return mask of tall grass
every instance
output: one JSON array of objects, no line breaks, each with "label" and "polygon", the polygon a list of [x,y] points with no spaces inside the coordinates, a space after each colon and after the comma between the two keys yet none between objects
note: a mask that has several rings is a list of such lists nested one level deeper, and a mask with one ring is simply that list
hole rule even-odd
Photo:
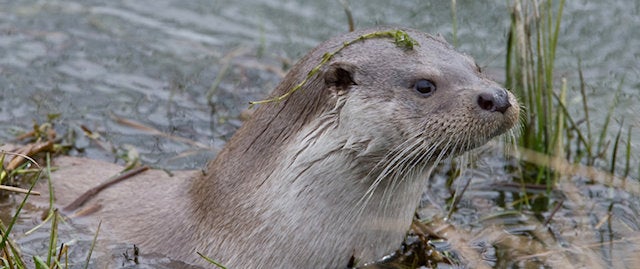
[{"label": "tall grass", "polygon": [[[511,25],[507,43],[506,72],[505,85],[518,95],[526,112],[525,121],[519,141],[520,146],[553,156],[563,156],[562,140],[565,127],[566,111],[556,109],[557,104],[563,105],[565,92],[554,92],[554,68],[556,51],[560,28],[564,0],[556,4],[552,1],[544,1],[537,5],[537,1],[514,0],[511,13]],[[555,177],[551,170],[539,167],[532,183],[552,183]],[[522,178],[532,178],[528,176]]]},{"label": "tall grass", "polygon": [[[602,125],[593,129],[586,91],[587,85],[584,79],[580,58],[577,65],[581,103],[580,119],[571,115],[566,103],[567,89],[567,82],[565,78],[556,78],[554,72],[557,47],[565,0],[554,1],[512,0],[511,23],[507,44],[506,73],[505,83],[520,99],[526,113],[521,135],[518,142],[520,146],[549,156],[566,159],[573,163],[579,163],[589,166],[596,166],[613,174],[617,172],[624,178],[630,174],[632,128],[626,129],[626,139],[624,133],[623,122],[618,126],[616,138],[611,139],[608,135],[623,83],[622,79],[613,96]],[[521,178],[527,183],[544,184],[550,187],[554,184],[558,175],[548,166],[536,165],[526,162],[522,162],[523,174]],[[617,162],[618,158],[622,158],[622,162]]]}]

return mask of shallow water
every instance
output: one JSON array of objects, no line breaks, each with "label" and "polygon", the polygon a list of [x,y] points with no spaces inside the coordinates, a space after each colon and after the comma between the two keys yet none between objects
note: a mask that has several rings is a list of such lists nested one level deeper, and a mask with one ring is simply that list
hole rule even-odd
[{"label": "shallow water", "polygon": [[[31,130],[33,122],[44,122],[49,114],[60,114],[55,122],[59,134],[77,133],[74,154],[107,160],[115,158],[111,148],[104,149],[83,136],[80,126],[86,126],[114,145],[117,155],[125,152],[125,145],[134,145],[145,163],[174,169],[202,167],[206,159],[211,158],[240,125],[239,115],[247,106],[248,101],[262,98],[277,85],[283,72],[309,49],[331,36],[346,31],[347,25],[343,7],[336,1],[283,1],[263,0],[235,1],[194,1],[156,0],[134,1],[58,1],[0,0],[0,143],[11,141],[16,134]],[[557,56],[558,76],[566,76],[570,85],[569,108],[577,114],[580,108],[577,68],[580,59],[587,84],[593,127],[602,125],[615,90],[621,82],[622,95],[609,133],[614,137],[619,125],[640,127],[640,49],[640,3],[636,1],[567,1]],[[489,72],[499,74],[504,66],[506,35],[509,26],[508,7],[503,0],[490,5],[482,1],[458,1],[458,49],[471,55]],[[449,1],[349,1],[358,28],[382,24],[402,25],[442,34],[452,43],[452,24]],[[491,176],[483,173],[477,190],[466,194],[457,216],[460,223],[472,223],[481,216],[475,205],[484,201],[488,209],[506,208],[516,198],[509,192],[499,192],[492,189],[490,183],[510,178],[508,174],[496,176],[492,168]],[[580,189],[595,206],[606,208],[592,214],[606,213],[609,203],[616,202],[616,214],[624,224],[638,230],[638,196],[620,200],[610,198],[629,195],[623,192],[613,195],[600,185],[592,186],[580,183]],[[152,127],[166,134],[191,140],[189,144],[122,124],[120,118]],[[435,196],[445,200],[450,195],[440,181],[435,182]],[[640,150],[640,134],[632,137],[633,157],[638,162]],[[555,218],[572,219],[569,214],[575,205],[565,205],[566,211]],[[501,167],[504,161],[490,159],[488,167]],[[3,206],[0,215],[5,221],[8,210]],[[636,180],[640,171],[632,171]]]},{"label": "shallow water", "polygon": [[[117,123],[116,116],[144,123],[166,133],[187,138],[218,149],[239,125],[237,114],[247,107],[247,101],[261,98],[274,87],[281,77],[265,67],[282,70],[285,64],[300,57],[309,49],[328,37],[346,30],[347,25],[342,6],[332,1],[315,2],[297,1],[244,1],[241,5],[231,1],[191,1],[187,4],[175,1],[4,1],[0,10],[0,126],[0,141],[9,141],[16,133],[30,131],[33,121],[44,122],[48,114],[60,114],[58,129],[79,131],[78,126],[84,125],[100,133],[115,145],[135,144],[146,162],[176,168],[202,166],[205,152],[195,152],[195,158],[171,159],[177,154],[200,149],[192,146],[157,137]],[[559,44],[557,71],[567,77],[572,86],[570,106],[578,110],[580,102],[577,90],[577,61],[581,59],[596,125],[603,120],[615,89],[623,78],[623,95],[617,109],[619,119],[625,119],[625,125],[638,126],[640,71],[638,64],[640,39],[637,26],[639,22],[638,7],[621,1],[606,4],[577,1],[570,1],[565,9],[562,37]],[[458,5],[458,48],[476,58],[479,64],[489,71],[502,70],[508,26],[507,6],[471,2]],[[357,27],[387,24],[408,26],[443,35],[451,41],[451,18],[449,2],[425,3],[421,1],[350,1]],[[223,75],[211,100],[207,100],[207,94],[225,65],[230,67]],[[101,153],[92,151],[85,140],[76,146],[88,149],[92,158]],[[640,136],[635,136],[634,148],[639,153]],[[222,60],[231,54],[231,61]]]}]

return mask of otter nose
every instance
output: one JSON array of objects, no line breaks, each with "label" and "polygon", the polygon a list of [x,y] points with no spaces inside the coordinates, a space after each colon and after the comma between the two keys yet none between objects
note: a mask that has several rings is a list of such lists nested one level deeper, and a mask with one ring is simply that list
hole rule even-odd
[{"label": "otter nose", "polygon": [[498,111],[504,114],[511,105],[509,101],[509,97],[507,92],[505,89],[497,88],[491,88],[491,89],[482,93],[478,95],[477,102],[480,107],[485,110],[492,112]]}]

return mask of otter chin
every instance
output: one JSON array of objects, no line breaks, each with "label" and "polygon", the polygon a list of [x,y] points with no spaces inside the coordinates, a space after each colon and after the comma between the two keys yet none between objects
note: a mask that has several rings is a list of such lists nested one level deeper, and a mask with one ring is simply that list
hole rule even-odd
[{"label": "otter chin", "polygon": [[[416,30],[400,28],[418,43],[411,48],[398,45],[389,37],[358,39],[365,34],[396,30],[396,28],[375,28],[344,34],[328,40],[312,50],[295,65],[272,93],[271,97],[282,96],[298,85],[303,85],[281,101],[259,105],[252,118],[244,123],[204,172],[177,172],[173,178],[159,171],[148,171],[126,181],[114,185],[95,196],[85,207],[98,205],[96,211],[82,218],[101,220],[109,239],[136,244],[144,253],[158,253],[193,264],[206,265],[196,251],[230,268],[345,268],[353,255],[362,264],[375,261],[399,248],[409,227],[432,168],[443,158],[455,156],[484,144],[491,139],[509,131],[519,120],[519,105],[514,95],[486,77],[471,58],[456,51],[442,39]],[[59,168],[52,176],[58,204],[63,205],[82,193],[85,187],[108,177],[120,169],[118,165],[61,156],[57,161]],[[338,51],[326,63],[320,64],[325,54]],[[318,72],[307,79],[308,74],[319,65]]]}]

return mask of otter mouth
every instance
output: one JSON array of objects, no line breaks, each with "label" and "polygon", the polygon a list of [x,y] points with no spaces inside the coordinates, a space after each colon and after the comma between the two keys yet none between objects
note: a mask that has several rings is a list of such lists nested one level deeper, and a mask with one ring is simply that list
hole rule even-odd
[{"label": "otter mouth", "polygon": [[[435,138],[425,139],[425,144],[432,146],[430,147],[425,147],[423,154],[427,155],[429,160],[436,162],[447,157],[456,157],[468,151],[481,147],[493,139],[509,133],[518,123],[519,111],[519,105],[510,101],[504,101],[488,102],[487,98],[478,96],[478,106],[484,106],[483,110],[476,114],[479,118],[466,124],[461,124],[460,121],[451,120],[458,123],[447,127],[457,131],[451,132],[444,132],[450,134]],[[443,130],[431,130],[427,129],[424,133],[430,133],[439,132]],[[511,93],[505,92],[507,99]]]}]

